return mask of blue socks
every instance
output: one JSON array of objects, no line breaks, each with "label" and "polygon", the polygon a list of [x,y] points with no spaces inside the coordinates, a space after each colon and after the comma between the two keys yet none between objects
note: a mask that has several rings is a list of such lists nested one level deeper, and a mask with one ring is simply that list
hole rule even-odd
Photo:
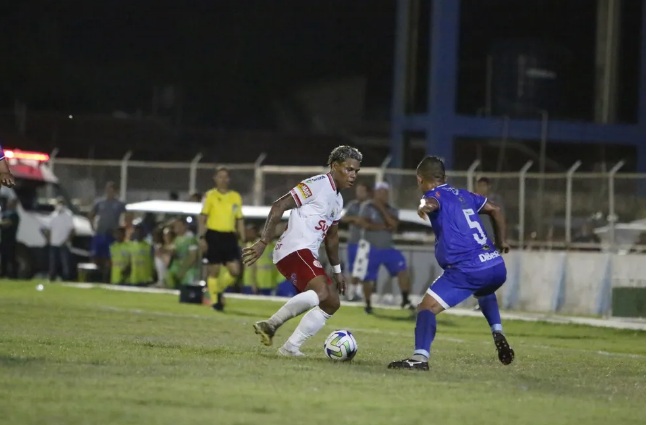
[{"label": "blue socks", "polygon": [[429,310],[422,310],[417,313],[415,332],[415,349],[413,359],[420,361],[428,361],[430,354],[430,349],[436,333],[436,315]]},{"label": "blue socks", "polygon": [[[412,359],[419,361],[428,361],[430,355],[431,345],[435,337],[436,331],[436,315],[429,310],[422,310],[417,313],[415,332],[415,350]],[[494,293],[477,299],[481,310],[491,328],[492,332],[502,332],[501,319],[496,295]]]},{"label": "blue socks", "polygon": [[500,314],[497,300],[496,295],[493,293],[488,295],[478,298],[478,302],[481,311],[487,320],[492,332],[502,332],[502,328]]}]

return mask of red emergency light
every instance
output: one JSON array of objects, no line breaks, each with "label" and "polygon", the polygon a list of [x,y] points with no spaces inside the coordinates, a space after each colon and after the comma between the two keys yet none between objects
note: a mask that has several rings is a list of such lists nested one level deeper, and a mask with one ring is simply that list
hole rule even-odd
[{"label": "red emergency light", "polygon": [[50,158],[49,154],[41,152],[25,151],[14,149],[5,149],[4,152],[6,158],[13,159],[20,159],[37,161],[42,162],[47,162]]}]

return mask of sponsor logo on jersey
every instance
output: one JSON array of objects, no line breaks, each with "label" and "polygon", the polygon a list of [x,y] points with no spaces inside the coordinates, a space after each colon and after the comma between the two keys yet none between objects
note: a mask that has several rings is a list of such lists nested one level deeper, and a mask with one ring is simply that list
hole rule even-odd
[{"label": "sponsor logo on jersey", "polygon": [[305,183],[301,182],[296,187],[298,191],[302,194],[303,198],[308,198],[312,196],[312,192],[310,188]]},{"label": "sponsor logo on jersey", "polygon": [[313,262],[313,264],[315,267],[322,268],[322,264],[317,260],[315,259]]},{"label": "sponsor logo on jersey", "polygon": [[497,251],[493,251],[495,252],[479,254],[479,258],[480,262],[484,262],[492,260],[496,258],[500,257],[500,253]]},{"label": "sponsor logo on jersey", "polygon": [[310,178],[305,180],[305,183],[310,183],[318,181],[323,179],[326,178],[326,175],[321,175],[316,177]]}]

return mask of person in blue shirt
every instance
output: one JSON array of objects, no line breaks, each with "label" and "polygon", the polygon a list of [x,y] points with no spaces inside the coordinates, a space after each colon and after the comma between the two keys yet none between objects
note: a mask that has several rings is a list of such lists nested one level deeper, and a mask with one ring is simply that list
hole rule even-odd
[{"label": "person in blue shirt", "polygon": [[[417,180],[419,188],[423,194],[417,213],[424,219],[429,218],[436,237],[435,248],[436,259],[444,271],[430,286],[417,308],[415,335],[415,350],[410,358],[392,362],[387,367],[391,369],[429,370],[429,357],[436,330],[436,316],[445,310],[455,306],[472,295],[477,297],[482,312],[490,326],[500,362],[507,365],[513,362],[514,352],[504,336],[495,292],[506,280],[506,268],[501,253],[507,253],[510,248],[506,241],[505,220],[499,207],[480,195],[448,185],[445,180],[445,168],[442,159],[429,155],[421,161],[417,168]],[[479,213],[488,214],[492,219],[495,237],[495,244],[489,239],[483,228]]]}]

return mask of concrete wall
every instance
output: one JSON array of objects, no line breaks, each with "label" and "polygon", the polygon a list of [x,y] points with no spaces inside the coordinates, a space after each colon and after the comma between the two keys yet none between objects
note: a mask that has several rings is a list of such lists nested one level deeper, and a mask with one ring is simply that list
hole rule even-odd
[{"label": "concrete wall", "polygon": [[[508,272],[508,279],[498,293],[501,306],[505,309],[539,312],[584,315],[606,315],[610,313],[612,287],[645,287],[646,265],[646,258],[644,254],[631,254],[623,255],[595,252],[537,251],[514,251],[504,256]],[[411,274],[413,295],[423,295],[427,288],[442,272],[433,254],[433,247],[411,247],[399,246],[408,262]],[[400,293],[396,282],[391,280],[383,267],[378,277],[378,293],[385,299],[398,299]],[[475,304],[475,300],[466,300],[460,307],[470,307]]]}]

